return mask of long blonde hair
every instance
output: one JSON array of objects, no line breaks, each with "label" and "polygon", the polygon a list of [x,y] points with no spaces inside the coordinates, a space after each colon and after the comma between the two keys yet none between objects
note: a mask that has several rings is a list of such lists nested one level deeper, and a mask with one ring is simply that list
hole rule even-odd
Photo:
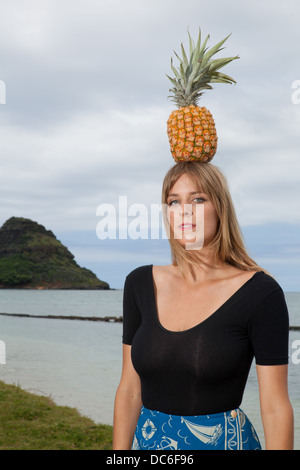
[{"label": "long blonde hair", "polygon": [[[162,189],[162,203],[166,206],[168,196],[172,188],[178,179],[183,175],[187,175],[191,180],[199,191],[205,193],[213,203],[219,219],[218,229],[214,238],[209,246],[213,248],[216,262],[224,262],[245,271],[252,270],[257,271],[262,270],[252,258],[248,254],[244,245],[242,233],[236,217],[235,211],[226,179],[220,169],[209,163],[193,162],[181,162],[176,164],[169,170],[164,179]],[[183,276],[187,268],[193,273],[193,266],[197,263],[201,262],[201,250],[189,251],[184,248],[174,236],[168,225],[168,221],[165,214],[164,221],[170,234],[169,240],[171,248],[172,260],[173,265],[179,266]]]}]

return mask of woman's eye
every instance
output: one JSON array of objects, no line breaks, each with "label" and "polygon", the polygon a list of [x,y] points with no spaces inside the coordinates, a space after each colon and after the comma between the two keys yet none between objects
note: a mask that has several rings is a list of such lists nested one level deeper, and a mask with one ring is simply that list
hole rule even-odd
[{"label": "woman's eye", "polygon": [[194,199],[193,202],[200,203],[206,202],[205,201],[205,199],[200,197],[198,197]]},{"label": "woman's eye", "polygon": [[170,206],[178,204],[180,202],[177,200],[173,200],[169,202],[168,205]]}]

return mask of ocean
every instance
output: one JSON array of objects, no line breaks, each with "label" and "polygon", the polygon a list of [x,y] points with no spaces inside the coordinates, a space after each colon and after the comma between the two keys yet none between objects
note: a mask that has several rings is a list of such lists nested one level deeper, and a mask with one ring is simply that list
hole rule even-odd
[{"label": "ocean", "polygon": [[[98,423],[112,424],[115,392],[120,378],[122,354],[122,323],[96,322],[91,321],[0,316],[0,341],[5,343],[5,364],[0,364],[0,380],[10,384],[15,384],[30,392],[51,397],[59,405],[75,407],[83,415],[89,417]],[[0,290],[0,313],[16,314],[95,317],[122,316],[122,290],[98,291],[8,290]],[[289,392],[295,415],[295,449],[300,450],[300,331],[290,331]],[[263,432],[259,409],[259,400],[255,364],[251,369],[246,389],[241,407],[255,427],[264,446]],[[300,293],[286,292],[286,298],[290,315],[290,325],[300,326]]]}]

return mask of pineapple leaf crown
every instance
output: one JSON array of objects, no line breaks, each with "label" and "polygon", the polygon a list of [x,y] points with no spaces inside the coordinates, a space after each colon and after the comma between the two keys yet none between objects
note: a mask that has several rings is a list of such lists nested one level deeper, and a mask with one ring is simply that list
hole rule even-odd
[{"label": "pineapple leaf crown", "polygon": [[218,71],[223,67],[232,61],[239,58],[239,56],[215,59],[212,57],[225,48],[221,47],[230,36],[228,36],[210,49],[206,46],[210,38],[209,34],[201,45],[201,31],[199,28],[199,37],[195,46],[189,32],[189,49],[190,55],[189,60],[182,43],[181,46],[182,58],[174,51],[175,54],[179,61],[179,67],[176,69],[173,64],[173,60],[171,57],[171,67],[175,77],[174,79],[167,75],[173,86],[169,91],[173,93],[169,98],[176,103],[178,107],[183,107],[191,105],[197,105],[199,99],[202,95],[205,89],[212,89],[211,83],[227,83],[229,84],[236,83],[234,79]]}]

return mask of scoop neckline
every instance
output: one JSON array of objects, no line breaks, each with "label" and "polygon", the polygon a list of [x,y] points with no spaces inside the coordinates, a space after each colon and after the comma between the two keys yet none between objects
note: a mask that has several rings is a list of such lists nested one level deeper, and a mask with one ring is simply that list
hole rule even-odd
[{"label": "scoop neckline", "polygon": [[173,334],[177,335],[184,334],[188,333],[200,327],[214,317],[221,310],[231,303],[238,294],[255,278],[260,274],[264,271],[258,271],[254,272],[253,276],[250,278],[235,291],[226,301],[206,318],[200,322],[193,326],[187,329],[183,330],[170,330],[164,327],[161,322],[159,318],[156,299],[154,282],[153,269],[153,264],[150,264],[150,274],[151,294],[152,300],[155,320],[158,326],[165,332],[169,334]]}]

